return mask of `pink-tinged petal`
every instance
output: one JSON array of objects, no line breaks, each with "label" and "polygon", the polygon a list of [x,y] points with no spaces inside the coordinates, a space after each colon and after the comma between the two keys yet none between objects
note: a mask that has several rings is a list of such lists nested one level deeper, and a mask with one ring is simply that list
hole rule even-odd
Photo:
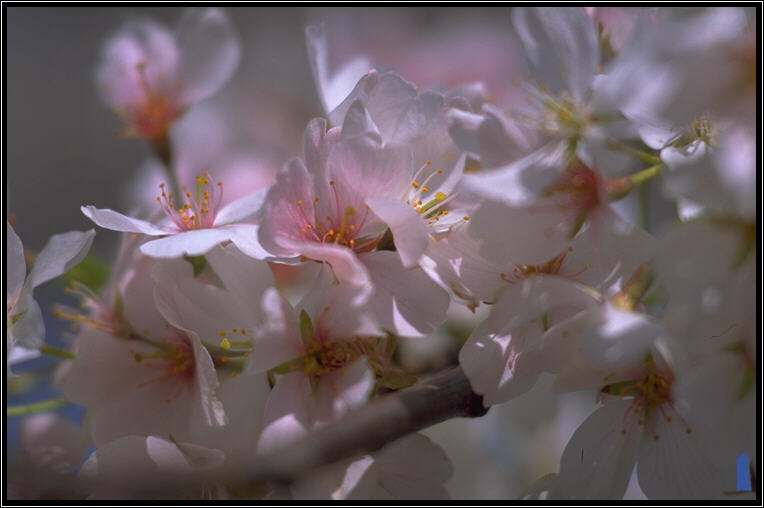
[{"label": "pink-tinged petal", "polygon": [[526,134],[513,122],[507,121],[503,113],[497,108],[486,104],[483,108],[484,115],[479,115],[456,109],[450,109],[447,115],[449,123],[449,133],[460,148],[478,158],[484,168],[492,168],[508,164],[512,161],[520,159],[531,151],[531,143]]},{"label": "pink-tinged petal", "polygon": [[263,419],[263,431],[258,442],[257,453],[267,453],[293,442],[306,435],[313,428],[313,423],[308,406],[312,391],[308,376],[302,372],[293,372],[278,378],[268,398]]},{"label": "pink-tinged petal", "polygon": [[6,298],[9,305],[19,296],[26,276],[26,268],[23,245],[20,239],[9,222],[6,222],[7,226],[6,231]]},{"label": "pink-tinged petal", "polygon": [[554,94],[567,89],[577,101],[584,100],[600,61],[598,36],[593,22],[582,8],[557,9],[545,8],[521,8],[513,11],[513,24],[524,47],[526,55],[535,78]]},{"label": "pink-tinged petal", "polygon": [[165,336],[167,329],[167,321],[158,310],[154,301],[154,282],[151,273],[157,262],[153,259],[141,256],[133,266],[127,275],[120,280],[119,284],[121,288],[121,299],[123,307],[122,316],[127,322],[133,331],[152,340],[160,340]]},{"label": "pink-tinged petal", "polygon": [[151,236],[160,236],[174,233],[175,230],[167,228],[160,228],[148,222],[123,215],[110,209],[98,209],[93,206],[81,206],[81,212],[101,227],[115,231],[139,233],[145,234]]},{"label": "pink-tinged petal", "polygon": [[214,226],[218,226],[251,220],[256,213],[261,209],[267,192],[267,188],[263,188],[243,197],[229,203],[222,208],[215,217]]},{"label": "pink-tinged petal", "polygon": [[140,250],[143,254],[154,258],[175,259],[185,256],[196,256],[203,255],[216,246],[231,239],[231,232],[226,228],[212,228],[208,229],[191,230],[170,235],[163,238],[152,240],[141,245]]},{"label": "pink-tinged petal", "polygon": [[352,500],[371,499],[378,487],[379,480],[373,456],[365,455],[358,458],[348,459],[324,466],[311,471],[290,486],[290,491],[295,499],[313,499]]},{"label": "pink-tinged petal", "polygon": [[154,436],[147,437],[134,435],[124,437],[98,447],[82,466],[77,478],[93,493],[92,498],[139,498],[143,496],[158,496],[177,495],[165,482],[175,479],[180,475],[199,474],[216,468],[223,464],[225,457],[222,451],[184,442],[172,441]]},{"label": "pink-tinged petal", "polygon": [[177,78],[180,80],[182,97],[186,103],[195,102],[215,94],[231,78],[239,63],[241,54],[240,42],[227,15],[219,9],[190,9],[182,17],[176,33],[177,42],[180,53],[180,59]]},{"label": "pink-tinged petal", "polygon": [[391,72],[380,74],[373,70],[363,76],[352,91],[343,102],[327,115],[332,125],[341,125],[347,111],[356,99],[360,99],[372,117],[384,141],[391,140],[401,120],[411,106],[411,102],[417,95],[416,86]]},{"label": "pink-tinged petal", "polygon": [[[295,158],[288,161],[282,171],[277,176],[276,181],[268,190],[263,207],[263,216],[258,235],[259,241],[263,248],[275,256],[293,257],[301,254],[297,246],[307,243],[300,230],[305,228],[307,223],[305,219],[312,220],[315,214],[314,210],[313,175],[308,172],[302,160]],[[302,202],[302,207],[297,204]]]},{"label": "pink-tinged petal", "polygon": [[704,450],[705,445],[691,432],[687,432],[687,424],[668,404],[664,404],[659,411],[652,414],[652,426],[642,441],[639,451],[637,470],[640,487],[649,499],[719,499],[724,492],[719,472],[709,459]]},{"label": "pink-tinged petal", "polygon": [[385,222],[392,232],[396,248],[404,267],[409,268],[415,266],[428,245],[429,232],[422,215],[415,211],[412,206],[406,205],[400,202],[387,199],[370,198],[365,202],[377,216]]},{"label": "pink-tinged petal", "polygon": [[344,64],[338,71],[331,75],[329,71],[329,56],[328,45],[325,32],[325,24],[321,23],[307,26],[305,31],[308,55],[313,75],[325,113],[331,112],[348,96],[361,78],[370,70],[371,66],[366,58],[356,58]]},{"label": "pink-tinged petal", "polygon": [[621,499],[625,493],[637,456],[644,428],[635,424],[636,419],[627,419],[631,425],[625,425],[624,415],[631,410],[631,399],[618,399],[607,403],[589,416],[574,433],[563,452],[558,480],[559,489],[567,499]]},{"label": "pink-tinged petal", "polygon": [[253,352],[250,356],[248,367],[257,372],[265,372],[301,355],[303,347],[299,328],[297,315],[290,305],[279,293],[276,289],[272,288],[265,291],[262,301],[262,309],[266,325],[260,336],[258,336],[253,348]]},{"label": "pink-tinged petal", "polygon": [[364,356],[351,364],[346,365],[341,369],[325,375],[320,378],[313,402],[313,418],[318,425],[338,420],[344,416],[350,411],[366,403],[370,396],[374,387],[375,377]]},{"label": "pink-tinged petal", "polygon": [[379,251],[360,256],[361,260],[368,270],[375,290],[364,308],[369,310],[381,327],[397,335],[413,337],[420,337],[432,333],[445,319],[449,304],[448,294],[434,283],[430,279],[418,266],[407,270],[394,252]]},{"label": "pink-tinged petal", "polygon": [[227,233],[231,242],[246,256],[255,260],[262,260],[273,256],[272,254],[264,249],[259,242],[259,226],[246,224],[227,225],[221,228]]},{"label": "pink-tinged petal", "polygon": [[[216,248],[205,255],[207,261],[222,282],[224,287],[239,301],[242,308],[247,309],[253,316],[257,316],[264,292],[275,285],[273,275],[267,263],[253,259],[240,251],[235,244]],[[258,321],[257,317],[252,319]]]},{"label": "pink-tinged petal", "polygon": [[175,76],[178,58],[178,49],[172,33],[164,26],[149,18],[139,18],[125,23],[105,44],[101,50],[100,60],[95,76],[99,91],[105,103],[114,108],[126,108],[137,104],[146,98],[139,65],[145,65],[145,76],[152,89],[162,91],[169,85],[167,81]]},{"label": "pink-tinged petal", "polygon": [[576,273],[575,280],[596,288],[605,289],[615,285],[620,286],[627,282],[640,267],[654,258],[658,245],[656,239],[644,230],[624,220],[610,206],[600,206],[589,215],[589,227],[572,242],[572,250],[563,261],[564,273]]},{"label": "pink-tinged petal", "polygon": [[195,416],[200,415],[202,420],[209,426],[219,426],[226,425],[228,421],[222,402],[216,397],[219,386],[219,381],[213,361],[208,351],[202,344],[197,334],[192,331],[188,331],[188,337],[193,346],[195,367],[194,374],[196,394],[193,409],[192,422]]},{"label": "pink-tinged petal", "polygon": [[422,434],[411,434],[387,445],[373,455],[378,477],[378,486],[396,499],[449,499],[450,497],[443,484],[452,476],[453,470],[450,460],[440,447]]},{"label": "pink-tinged petal", "polygon": [[225,290],[213,285],[203,283],[194,277],[192,265],[184,260],[170,260],[157,263],[152,274],[155,281],[154,298],[157,308],[168,322],[178,328],[196,333],[205,344],[218,345],[221,340],[220,332],[226,331],[230,333],[232,328],[247,328],[250,334],[257,320],[257,307],[251,309],[247,307],[247,302],[240,302],[236,296]]},{"label": "pink-tinged petal", "polygon": [[312,287],[296,307],[299,310],[303,310],[311,317],[314,330],[321,330],[329,340],[345,341],[356,335],[382,335],[381,331],[365,310],[365,306],[369,296],[373,290],[371,283],[367,286],[360,286],[341,281],[337,284],[331,271],[325,266],[318,274]]},{"label": "pink-tinged petal", "polygon": [[85,232],[73,231],[66,233],[51,236],[43,249],[36,258],[34,266],[30,273],[28,283],[31,287],[35,287],[64,273],[84,259],[92,244],[96,232],[92,229]]},{"label": "pink-tinged petal", "polygon": [[[336,193],[340,199],[340,210],[333,212],[341,217],[347,207],[353,207],[357,213],[363,213],[368,198],[388,198],[400,202],[411,188],[412,167],[411,150],[407,145],[391,144],[381,145],[368,135],[344,140],[331,148],[327,162],[327,176],[335,182]],[[365,226],[358,234],[364,233],[367,228]]]},{"label": "pink-tinged petal", "polygon": [[314,118],[308,124],[303,135],[303,152],[306,168],[307,166],[320,182],[326,180],[325,173],[326,160],[328,156],[328,152],[330,145],[328,141],[327,124],[326,120],[322,118]]},{"label": "pink-tinged petal", "polygon": [[479,195],[511,205],[528,205],[538,201],[538,197],[547,188],[559,178],[565,162],[564,153],[564,146],[556,141],[552,141],[537,150],[502,167],[486,170],[473,174],[464,175],[462,181],[464,186]]},{"label": "pink-tinged petal", "polygon": [[352,103],[345,116],[341,130],[341,139],[349,139],[356,136],[361,136],[368,135],[381,144],[382,140],[377,128],[368,112],[364,107],[360,100],[357,100]]},{"label": "pink-tinged petal", "polygon": [[500,202],[486,201],[471,215],[468,233],[481,242],[480,254],[489,259],[496,259],[498,255],[503,259],[518,265],[525,264],[540,265],[550,260],[565,250],[571,242],[568,236],[569,228],[565,217],[558,209],[542,207],[512,207]]},{"label": "pink-tinged petal", "polygon": [[328,263],[331,267],[334,274],[339,281],[349,284],[361,290],[353,301],[358,302],[364,301],[372,291],[371,283],[367,269],[354,253],[348,248],[331,244],[306,243],[302,248],[302,254],[306,257],[311,259]]},{"label": "pink-tinged petal", "polygon": [[507,282],[501,278],[501,273],[508,270],[508,260],[498,260],[487,259],[480,255],[480,242],[474,237],[468,234],[466,228],[458,228],[439,238],[431,238],[428,249],[421,259],[419,263],[432,279],[452,294],[454,298],[467,304],[471,308],[476,308],[482,301],[495,302],[499,292],[506,288]]},{"label": "pink-tinged petal", "polygon": [[522,362],[523,350],[526,345],[526,334],[532,334],[538,338],[540,331],[528,327],[494,330],[490,321],[485,321],[476,328],[465,343],[459,354],[459,362],[466,374],[474,391],[482,395],[486,406],[505,402],[529,390],[535,384],[540,372],[536,372],[529,375],[519,372],[520,363]]}]

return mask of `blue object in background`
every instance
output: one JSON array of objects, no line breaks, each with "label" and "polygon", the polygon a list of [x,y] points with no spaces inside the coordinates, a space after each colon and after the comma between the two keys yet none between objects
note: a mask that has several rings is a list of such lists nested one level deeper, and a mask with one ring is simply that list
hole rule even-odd
[{"label": "blue object in background", "polygon": [[736,487],[738,491],[751,491],[752,489],[749,467],[750,460],[746,452],[741,454],[736,458],[737,478],[737,482]]}]

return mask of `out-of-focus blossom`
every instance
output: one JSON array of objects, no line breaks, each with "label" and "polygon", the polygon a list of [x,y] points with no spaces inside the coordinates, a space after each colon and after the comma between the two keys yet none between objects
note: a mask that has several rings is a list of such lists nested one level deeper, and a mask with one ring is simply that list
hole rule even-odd
[{"label": "out-of-focus blossom", "polygon": [[96,82],[104,102],[114,109],[126,123],[126,134],[161,140],[171,125],[194,103],[214,94],[230,79],[240,60],[240,45],[227,16],[219,9],[194,9],[185,13],[175,32],[150,19],[137,19],[129,21],[106,42],[102,50],[101,61],[96,71]]},{"label": "out-of-focus blossom", "polygon": [[310,472],[291,486],[290,490],[294,499],[371,500],[410,499],[449,499],[449,495],[443,484],[452,475],[452,467],[450,461],[441,448],[421,434],[412,434],[387,445],[380,450],[364,456],[349,458],[337,463],[325,466]]},{"label": "out-of-focus blossom", "polygon": [[744,224],[721,224],[699,220],[672,228],[665,237],[656,263],[658,271],[670,297],[665,314],[669,351],[676,366],[676,382],[674,396],[703,432],[712,437],[705,442],[706,448],[725,466],[731,464],[739,453],[747,452],[751,458],[755,456],[755,422],[751,417],[755,403],[754,381],[758,363],[756,356],[755,253],[753,228]]},{"label": "out-of-focus blossom", "polygon": [[8,482],[8,497],[12,499],[39,499],[46,498],[67,499],[80,497],[83,491],[79,490],[74,480],[88,442],[87,432],[72,421],[53,413],[45,413],[31,416],[22,423],[20,435],[20,450],[10,462]]},{"label": "out-of-focus blossom", "polygon": [[95,235],[94,229],[84,232],[73,231],[52,236],[37,257],[31,271],[27,275],[23,244],[8,221],[6,232],[7,278],[6,282],[7,330],[6,351],[7,363],[7,373],[11,375],[10,368],[12,364],[31,359],[39,355],[39,349],[45,341],[45,330],[40,309],[33,297],[34,288],[64,273],[77,264],[85,257],[91,246]]},{"label": "out-of-focus blossom", "polygon": [[725,7],[695,11],[688,9],[666,10],[626,48],[608,71],[609,79],[602,91],[612,99],[627,116],[641,123],[681,129],[702,114],[739,118],[746,121],[751,119],[755,88],[755,41],[752,10]]},{"label": "out-of-focus blossom", "polygon": [[222,206],[223,182],[215,181],[208,171],[204,176],[197,176],[195,192],[181,187],[183,204],[179,206],[175,196],[164,183],[160,184],[160,195],[155,199],[165,216],[162,220],[153,223],[121,214],[110,209],[99,209],[93,206],[81,206],[82,212],[99,226],[116,231],[138,233],[151,237],[161,237],[146,242],[139,248],[144,254],[157,258],[178,258],[185,255],[192,256],[202,255],[219,244],[231,241],[246,254],[258,259],[268,257],[257,241],[258,225],[248,223],[262,206],[265,190],[258,191]]}]

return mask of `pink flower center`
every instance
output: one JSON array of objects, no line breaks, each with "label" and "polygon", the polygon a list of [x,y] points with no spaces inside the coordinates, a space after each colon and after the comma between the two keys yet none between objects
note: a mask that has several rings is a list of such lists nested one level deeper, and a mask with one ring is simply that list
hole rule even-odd
[{"label": "pink flower center", "polygon": [[181,113],[182,109],[175,98],[180,87],[177,83],[171,90],[175,93],[169,93],[154,89],[149,83],[146,73],[146,64],[142,63],[137,66],[144,98],[123,115],[128,124],[127,133],[133,135],[154,139],[164,136],[169,127]]},{"label": "pink flower center", "polygon": [[567,214],[576,215],[587,212],[597,206],[600,202],[600,178],[595,172],[581,162],[568,165],[558,182],[549,187],[546,192],[547,196],[557,198],[559,208]]},{"label": "pink flower center", "polygon": [[172,335],[166,337],[154,353],[146,354],[130,350],[135,361],[149,368],[163,372],[157,377],[137,386],[141,388],[150,384],[174,381],[177,386],[176,391],[164,401],[169,403],[180,395],[183,389],[192,387],[195,373],[194,353],[193,348],[186,337],[175,331]]},{"label": "pink flower center", "polygon": [[184,185],[181,189],[183,197],[183,204],[176,209],[173,193],[168,191],[164,183],[160,184],[161,195],[156,198],[165,213],[173,222],[180,232],[198,229],[212,228],[222,200],[223,190],[223,182],[213,182],[210,172],[205,172],[205,175],[196,177],[196,191],[192,194]]},{"label": "pink flower center", "polygon": [[314,197],[310,203],[305,203],[302,199],[296,202],[297,207],[288,209],[297,228],[305,240],[319,243],[340,245],[345,246],[358,252],[371,249],[377,244],[381,236],[363,236],[363,228],[369,223],[369,207],[365,205],[363,213],[359,213],[353,206],[342,206],[333,180],[328,183],[332,192],[334,202],[321,206],[318,197]]}]

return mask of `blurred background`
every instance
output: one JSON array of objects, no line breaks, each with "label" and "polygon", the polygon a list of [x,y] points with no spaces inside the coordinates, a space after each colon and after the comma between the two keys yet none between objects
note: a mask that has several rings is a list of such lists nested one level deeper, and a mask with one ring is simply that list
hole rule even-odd
[{"label": "blurred background", "polygon": [[[289,157],[300,155],[302,132],[307,121],[323,114],[306,55],[304,28],[310,22],[327,21],[332,69],[355,56],[365,55],[381,70],[393,70],[420,86],[452,87],[474,81],[483,81],[494,103],[505,108],[518,101],[518,90],[511,82],[526,73],[521,51],[511,28],[508,8],[266,8],[227,8],[242,43],[242,62],[232,81],[219,94],[196,106],[175,128],[188,131],[199,157],[213,165],[215,157],[205,157],[204,150],[223,150],[236,154],[237,175],[266,184]],[[128,18],[147,15],[175,27],[182,9],[136,7],[92,8],[8,7],[6,11],[6,211],[25,247],[38,252],[51,234],[94,227],[78,210],[86,204],[129,212],[131,192],[141,187],[141,169],[152,154],[145,140],[120,137],[121,121],[99,99],[92,78],[102,42]],[[454,465],[454,476],[446,485],[455,499],[518,497],[543,475],[557,471],[562,451],[570,436],[595,405],[593,394],[554,395],[546,379],[530,392],[476,420],[456,419],[433,427],[425,433],[446,450]],[[66,323],[51,318],[53,302],[73,302],[54,281],[34,292],[43,310],[50,343],[66,346]],[[425,357],[435,365],[453,362],[454,353],[433,342],[407,345],[410,357]],[[118,234],[98,229],[93,249],[103,259],[113,260]],[[57,396],[51,387],[33,387],[9,398],[8,404],[19,404]],[[11,455],[16,448],[21,418],[7,419],[6,444]],[[19,372],[50,368],[56,361],[46,357],[17,368]],[[75,421],[81,418],[81,409],[70,405],[58,412]],[[634,480],[626,498],[642,497]]]}]

